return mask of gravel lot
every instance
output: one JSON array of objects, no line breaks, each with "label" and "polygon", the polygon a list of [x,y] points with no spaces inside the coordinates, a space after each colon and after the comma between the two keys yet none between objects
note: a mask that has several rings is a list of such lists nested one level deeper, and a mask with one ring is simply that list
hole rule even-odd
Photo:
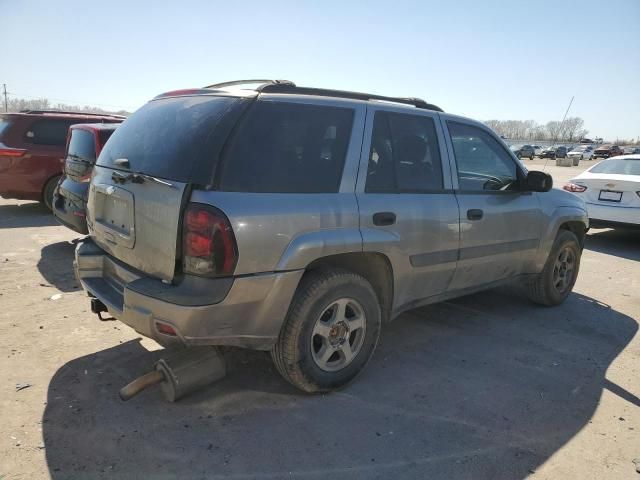
[{"label": "gravel lot", "polygon": [[[37,203],[0,200],[0,335],[4,345],[0,362],[0,479],[137,478],[341,478],[546,479],[640,479],[632,460],[640,457],[640,344],[637,333],[640,316],[640,232],[592,230],[588,236],[576,289],[564,305],[551,309],[537,307],[508,289],[500,289],[408,312],[383,329],[381,344],[365,374],[343,392],[320,396],[304,396],[279,378],[266,352],[227,351],[229,375],[222,381],[175,404],[166,403],[157,390],[148,391],[126,404],[117,399],[117,390],[136,376],[150,370],[159,347],[118,322],[100,322],[90,312],[87,297],[78,288],[71,269],[75,234],[59,225]],[[560,184],[585,168],[546,167]],[[544,161],[524,161],[538,169]],[[15,384],[31,384],[18,392]]]}]

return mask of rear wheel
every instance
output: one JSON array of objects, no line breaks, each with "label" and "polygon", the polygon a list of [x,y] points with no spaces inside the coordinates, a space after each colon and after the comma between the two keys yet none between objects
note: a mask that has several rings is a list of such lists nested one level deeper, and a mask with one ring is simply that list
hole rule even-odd
[{"label": "rear wheel", "polygon": [[295,295],[276,344],[271,352],[273,360],[280,374],[297,388],[310,393],[329,391],[346,385],[366,366],[376,347],[380,332],[381,312],[378,298],[370,284],[363,277],[344,270],[319,270],[306,273]]},{"label": "rear wheel", "polygon": [[567,230],[561,230],[557,236],[543,270],[541,273],[528,280],[526,287],[528,297],[536,303],[548,306],[553,306],[561,304],[571,292],[578,275],[581,255],[581,249],[577,237],[571,232]]},{"label": "rear wheel", "polygon": [[42,202],[51,212],[53,209],[53,199],[54,191],[61,177],[62,176],[56,176],[49,180],[46,184],[43,190],[42,198]]}]

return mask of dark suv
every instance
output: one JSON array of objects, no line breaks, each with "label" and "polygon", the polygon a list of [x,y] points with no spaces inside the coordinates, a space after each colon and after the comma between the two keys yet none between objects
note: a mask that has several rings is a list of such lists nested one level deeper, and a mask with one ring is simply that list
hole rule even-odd
[{"label": "dark suv", "polygon": [[31,110],[18,113],[7,113],[0,115],[0,197],[41,201],[50,209],[52,208],[52,198],[54,189],[62,172],[61,161],[64,155],[68,129],[72,124],[91,122],[121,122],[125,117],[115,115],[39,110]]},{"label": "dark suv", "polygon": [[535,151],[534,146],[530,145],[522,145],[521,147],[515,150],[514,151],[514,152],[518,158],[528,158],[532,160],[534,159],[535,155]]},{"label": "dark suv", "polygon": [[166,345],[231,345],[270,351],[277,369],[290,383],[307,392],[327,391],[347,384],[366,366],[378,342],[381,324],[412,308],[490,288],[499,284],[521,282],[532,300],[544,305],[559,305],[569,295],[577,277],[587,221],[585,202],[570,192],[554,189],[549,174],[526,170],[501,139],[480,122],[447,113],[424,100],[301,87],[286,81],[271,81],[250,89],[239,89],[235,82],[162,94],[142,107],[117,129],[100,154],[91,179],[87,211],[88,238],[77,245],[75,270],[96,314],[106,311],[140,333]]},{"label": "dark suv", "polygon": [[68,137],[63,174],[54,192],[53,199],[53,213],[59,222],[78,233],[87,234],[86,217],[86,203],[91,173],[97,157],[108,139],[118,126],[115,122],[104,124],[77,124],[70,127]]}]

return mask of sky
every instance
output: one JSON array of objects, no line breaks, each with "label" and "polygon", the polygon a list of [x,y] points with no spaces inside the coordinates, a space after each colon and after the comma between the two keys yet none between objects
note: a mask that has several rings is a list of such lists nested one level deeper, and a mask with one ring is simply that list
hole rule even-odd
[{"label": "sky", "polygon": [[359,91],[392,96],[421,97],[449,112],[481,120],[500,119],[534,120],[541,123],[562,118],[572,96],[576,97],[568,115],[583,117],[590,136],[608,139],[640,137],[640,0],[424,1],[302,1],[120,1],[94,2],[70,0],[42,1],[0,0],[0,82],[16,98],[48,98],[54,102],[92,105],[110,109],[135,110],[157,94],[174,89],[202,86],[227,80],[253,78],[289,79],[298,85]]}]

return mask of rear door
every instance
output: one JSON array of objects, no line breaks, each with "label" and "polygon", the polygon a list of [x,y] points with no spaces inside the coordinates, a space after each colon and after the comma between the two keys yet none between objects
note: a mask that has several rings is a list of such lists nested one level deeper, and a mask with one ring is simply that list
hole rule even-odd
[{"label": "rear door", "polygon": [[460,212],[460,251],[458,265],[451,286],[452,290],[478,287],[523,273],[537,252],[543,221],[543,216],[536,193],[518,191],[518,183],[525,175],[525,171],[490,130],[474,122],[470,122],[457,118],[448,119],[444,116],[443,123],[448,132],[447,138],[453,157],[453,181]]},{"label": "rear door", "polygon": [[139,110],[119,127],[101,152],[95,167],[89,193],[87,221],[90,234],[96,243],[114,257],[151,276],[169,281],[174,277],[176,261],[179,257],[178,242],[183,204],[190,191],[191,184],[206,186],[212,183],[213,171],[224,141],[247,100],[233,97],[202,95],[158,99],[150,102]]},{"label": "rear door", "polygon": [[384,105],[374,106],[369,104],[367,114],[367,124],[358,177],[357,196],[360,213],[360,223],[365,250],[383,252],[391,261],[395,279],[394,306],[396,310],[419,303],[422,299],[444,292],[452,279],[456,267],[459,237],[459,217],[457,204],[453,193],[444,140],[440,127],[437,113],[419,109],[409,110],[405,107],[396,107]]}]

